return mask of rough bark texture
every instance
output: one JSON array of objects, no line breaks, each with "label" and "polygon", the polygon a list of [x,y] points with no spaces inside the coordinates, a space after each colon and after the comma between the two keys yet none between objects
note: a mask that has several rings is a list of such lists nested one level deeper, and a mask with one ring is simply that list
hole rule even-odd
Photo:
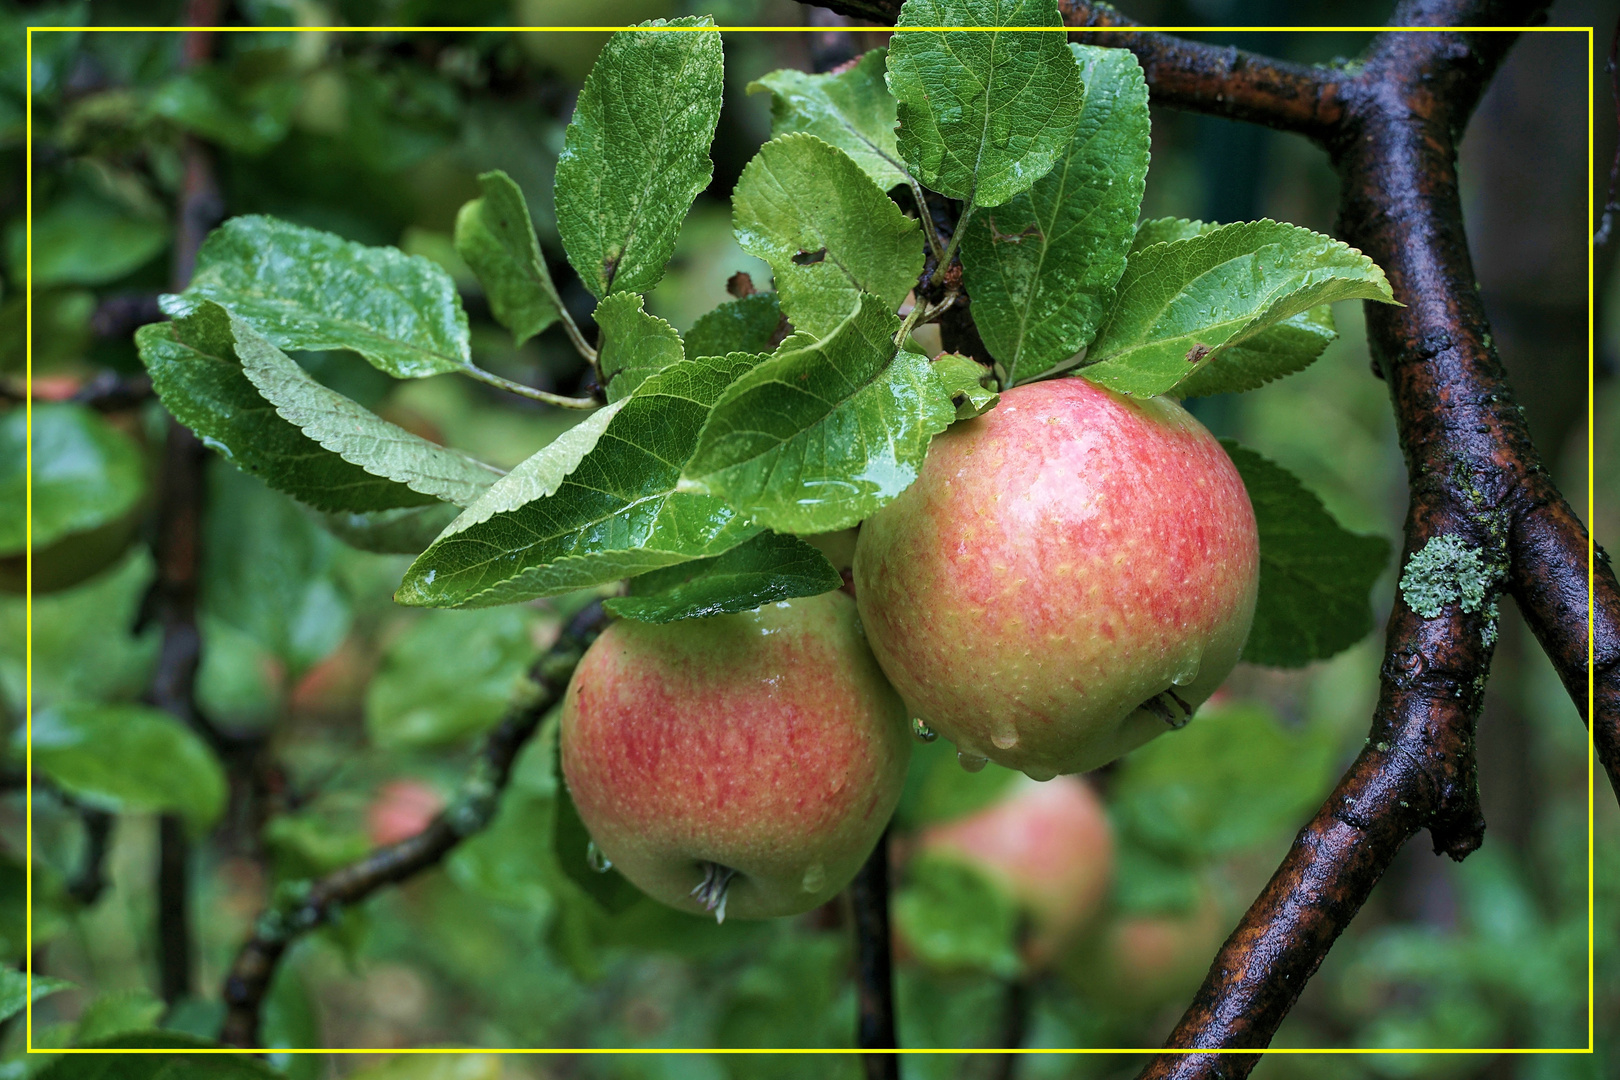
[{"label": "rough bark texture", "polygon": [[[1402,308],[1366,305],[1375,369],[1388,382],[1412,489],[1401,565],[1438,537],[1452,537],[1478,553],[1488,588],[1487,601],[1468,611],[1457,601],[1420,615],[1398,594],[1388,625],[1380,694],[1368,743],[1225,944],[1167,1047],[1182,1049],[1262,1049],[1407,839],[1428,828],[1436,851],[1460,859],[1479,846],[1484,832],[1475,776],[1474,733],[1495,639],[1494,599],[1511,593],[1592,729],[1599,756],[1620,793],[1620,590],[1605,554],[1589,562],[1587,532],[1540,462],[1492,341],[1468,253],[1456,176],[1456,148],[1469,115],[1517,35],[1510,32],[1390,32],[1377,39],[1359,65],[1343,69],[1306,67],[1131,29],[1131,23],[1107,6],[1060,1],[1065,21],[1085,43],[1129,48],[1142,63],[1154,102],[1302,133],[1327,149],[1343,183],[1338,233],[1385,268]],[[1414,0],[1397,7],[1391,26],[1525,26],[1542,19],[1550,0]],[[1145,1077],[1246,1077],[1258,1055],[1170,1053],[1152,1060]],[[899,3],[830,4],[846,14],[893,21]]]},{"label": "rough bark texture", "polygon": [[487,738],[476,767],[457,798],[420,833],[373,851],[358,861],[288,894],[285,900],[260,917],[253,937],[242,946],[226,977],[222,995],[227,1008],[220,1041],[234,1047],[259,1048],[260,1013],[277,966],[287,949],[299,936],[333,919],[343,908],[363,902],[380,888],[406,879],[441,862],[457,845],[486,826],[510,777],[514,762],[545,716],[561,698],[577,662],[605,624],[601,604],[593,603],[570,621],[554,644],[530,668],[528,691]]}]

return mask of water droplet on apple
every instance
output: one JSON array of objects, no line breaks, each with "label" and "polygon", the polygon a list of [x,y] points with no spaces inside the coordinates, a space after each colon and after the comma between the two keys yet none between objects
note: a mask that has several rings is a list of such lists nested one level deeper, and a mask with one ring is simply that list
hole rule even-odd
[{"label": "water droplet on apple", "polygon": [[962,769],[970,773],[981,772],[987,763],[987,758],[964,751],[958,751],[957,760]]},{"label": "water droplet on apple", "polygon": [[924,743],[931,743],[939,737],[921,718],[914,718],[912,722],[912,730],[915,738]]},{"label": "water droplet on apple", "polygon": [[991,741],[998,749],[1009,750],[1017,745],[1018,737],[1016,730],[1010,728],[992,733]]},{"label": "water droplet on apple", "polygon": [[1037,768],[1026,768],[1024,771],[1032,780],[1043,783],[1054,779],[1057,774],[1048,770]]},{"label": "water droplet on apple", "polygon": [[1201,661],[1201,654],[1193,653],[1172,676],[1172,683],[1177,686],[1186,686],[1192,683],[1197,677]]},{"label": "water droplet on apple", "polygon": [[613,864],[602,852],[593,840],[587,844],[586,855],[586,860],[591,869],[598,873],[604,873],[611,869]]},{"label": "water droplet on apple", "polygon": [[808,893],[814,893],[819,891],[824,887],[826,880],[826,874],[824,866],[819,864],[813,864],[805,871],[802,881],[802,890]]}]

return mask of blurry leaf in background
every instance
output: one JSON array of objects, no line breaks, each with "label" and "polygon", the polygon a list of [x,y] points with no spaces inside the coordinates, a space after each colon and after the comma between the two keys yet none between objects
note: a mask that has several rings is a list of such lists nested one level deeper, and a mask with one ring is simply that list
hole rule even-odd
[{"label": "blurry leaf in background", "polygon": [[747,611],[767,603],[831,591],[843,585],[840,574],[820,551],[795,536],[765,532],[721,555],[652,572],[632,580],[630,596],[607,599],[603,605],[612,615],[653,623]]},{"label": "blurry leaf in background", "polygon": [[1084,92],[1077,65],[1061,34],[993,29],[1004,26],[1061,26],[1055,0],[1015,0],[988,6],[968,0],[907,0],[896,25],[903,27],[975,27],[991,32],[918,31],[894,35],[888,54],[888,85],[898,102],[898,145],[905,160],[925,187],[982,208],[998,206],[1027,188],[1052,168],[1076,131]]},{"label": "blurry leaf in background", "polygon": [[[1332,301],[1355,299],[1395,302],[1383,271],[1359,251],[1327,236],[1289,224],[1263,220],[1222,226],[1195,236],[1140,248],[1131,254],[1105,322],[1087,353],[1083,376],[1117,391],[1141,395],[1165,394],[1200,369],[1244,362],[1274,361],[1293,371],[1299,367],[1294,353],[1253,352],[1232,359],[1229,349],[1295,316]],[[1285,372],[1246,367],[1220,376],[1223,385],[1258,385]]]},{"label": "blurry leaf in background", "polygon": [[203,538],[211,555],[204,565],[201,604],[204,612],[243,631],[280,658],[294,676],[329,653],[343,640],[350,620],[350,601],[335,579],[334,556],[338,542],[318,527],[296,504],[238,470],[216,465],[211,470],[208,496],[210,509]]},{"label": "blurry leaf in background", "polygon": [[856,306],[862,293],[874,295],[892,309],[898,307],[916,283],[923,266],[924,248],[919,224],[907,215],[841,150],[810,134],[787,134],[766,144],[744,169],[733,197],[734,226],[742,248],[771,265],[781,305],[797,331],[819,336],[831,333]]},{"label": "blurry leaf in background", "polygon": [[8,1020],[23,1011],[30,1001],[36,1002],[48,995],[61,990],[72,988],[74,984],[66,980],[37,974],[32,976],[30,989],[30,977],[22,971],[7,967],[0,969],[0,1021]]},{"label": "blurry leaf in background", "polygon": [[[308,982],[292,956],[277,968],[264,1002],[261,1031],[264,1046],[273,1049],[313,1048],[325,1045],[316,1003],[312,998]],[[279,1061],[272,1057],[272,1061],[289,1080],[324,1080],[325,1070],[321,1054],[287,1054]]]},{"label": "blurry leaf in background", "polygon": [[895,136],[896,104],[885,83],[887,49],[881,48],[866,52],[854,65],[835,73],[811,74],[791,69],[776,70],[748,85],[747,93],[772,93],[772,138],[794,132],[807,132],[846,152],[867,176],[885,191],[907,182]]},{"label": "blurry leaf in background", "polygon": [[1364,637],[1373,627],[1369,592],[1389,562],[1390,545],[1383,537],[1352,534],[1339,525],[1311,492],[1286,470],[1230,440],[1221,441],[1243,479],[1255,511],[1260,541],[1260,578],[1254,621],[1241,658],[1247,662],[1292,667],[1332,656]]},{"label": "blurry leaf in background", "polygon": [[455,144],[461,112],[460,96],[445,75],[425,65],[374,66],[363,58],[354,58],[345,69],[347,120],[343,133],[349,153],[373,173],[382,176],[396,175],[420,164],[430,156]]},{"label": "blurry leaf in background", "polygon": [[406,485],[371,473],[327,450],[279,415],[248,379],[237,358],[229,313],[214,303],[202,302],[195,312],[174,322],[146,325],[135,334],[141,357],[166,408],[230,463],[319,510],[366,511],[431,504],[435,497],[410,490]]},{"label": "blurry leaf in background", "polygon": [[371,849],[371,844],[364,832],[357,827],[348,827],[329,820],[314,809],[293,813],[278,814],[267,821],[262,832],[263,841],[274,860],[276,878],[281,881],[297,881],[319,877],[364,857]]},{"label": "blurry leaf in background", "polygon": [[494,1054],[470,1054],[403,1054],[351,1074],[351,1080],[500,1080],[503,1074],[501,1058]]},{"label": "blurry leaf in background", "polygon": [[562,314],[561,303],[541,252],[522,191],[504,172],[494,171],[478,177],[483,196],[464,205],[456,216],[455,249],[477,275],[497,321],[510,330],[519,345],[553,324]]},{"label": "blurry leaf in background", "polygon": [[143,988],[103,993],[94,998],[79,1016],[74,1034],[74,1045],[91,1045],[117,1036],[155,1029],[165,1009],[165,1004]]},{"label": "blurry leaf in background", "polygon": [[[85,405],[40,402],[33,406],[33,495],[32,542],[36,551],[70,534],[88,531],[127,515],[143,498],[147,484],[143,453],[134,440]],[[27,410],[14,408],[0,415],[0,555],[19,553],[29,546],[24,510],[28,455]]]},{"label": "blurry leaf in background", "polygon": [[635,293],[623,293],[606,297],[592,314],[601,332],[598,364],[609,402],[615,402],[629,396],[647,377],[686,357],[681,336],[667,321],[644,312],[644,297]]},{"label": "blurry leaf in background", "polygon": [[1255,704],[1236,704],[1202,711],[1184,728],[1161,736],[1124,758],[1110,788],[1110,805],[1120,830],[1164,855],[1199,858],[1218,856],[1271,840],[1301,826],[1331,786],[1337,742],[1330,734],[1313,729],[1286,730],[1266,707]]},{"label": "blurry leaf in background", "polygon": [[[587,7],[581,7],[576,0],[517,0],[512,9],[515,24],[526,26],[566,27],[580,25],[603,26],[627,26],[674,15],[678,5],[671,0],[597,0]],[[520,34],[519,40],[525,52],[568,82],[578,83],[584,80],[611,35],[606,32],[570,32]]]},{"label": "blurry leaf in background", "polygon": [[375,744],[387,748],[440,745],[483,732],[500,720],[519,678],[539,653],[534,634],[543,616],[532,608],[508,607],[474,611],[425,611],[406,632],[390,644],[366,695],[365,718],[367,733]]},{"label": "blurry leaf in background", "polygon": [[[32,283],[35,288],[59,285],[99,285],[118,280],[150,262],[169,247],[170,226],[164,219],[142,217],[109,201],[86,194],[70,194],[33,214]],[[8,226],[6,239],[11,280],[18,290],[25,278],[26,238],[21,217]]]},{"label": "blurry leaf in background", "polygon": [[[521,467],[496,484],[412,564],[395,596],[400,603],[425,606],[494,606],[591,587],[666,566],[722,553],[758,532],[722,499],[677,490],[681,466],[687,462],[714,401],[758,358],[735,353],[731,357],[682,360],[647,379],[628,399],[602,410],[573,430],[590,432],[556,462],[543,458],[534,470]],[[591,432],[585,426],[612,410],[605,424]],[[491,560],[491,549],[505,553]]]},{"label": "blurry leaf in background", "polygon": [[1018,780],[1021,774],[992,763],[977,773],[969,773],[958,764],[955,747],[946,740],[937,739],[933,742],[915,745],[900,803],[896,815],[896,824],[915,830],[932,823],[963,817],[994,803]]},{"label": "blurry leaf in background", "polygon": [[0,851],[0,955],[9,963],[20,966],[26,949],[31,945],[35,949],[59,936],[72,926],[72,916],[79,911],[78,903],[68,897],[61,875],[36,858],[33,866],[31,898],[28,889],[27,869],[20,859]]},{"label": "blurry leaf in background", "polygon": [[[559,230],[570,261],[589,290],[600,299],[615,291],[646,291],[662,277],[685,215],[713,176],[709,155],[723,96],[722,45],[717,32],[655,33],[620,31],[602,51],[580,93],[557,167],[555,201]],[[670,26],[713,26],[708,18],[687,17],[670,21]]]},{"label": "blurry leaf in background", "polygon": [[926,964],[945,971],[967,969],[987,971],[1010,979],[1018,976],[1022,966],[1018,953],[1019,914],[1015,901],[986,876],[956,859],[925,853],[911,860],[893,899],[893,911],[897,935]]},{"label": "blurry leaf in background", "polygon": [[1084,98],[1078,129],[1054,167],[1027,191],[970,219],[961,247],[963,281],[973,299],[973,319],[984,342],[1015,383],[1033,378],[1061,365],[1091,341],[1108,309],[1114,286],[1122,274],[1140,208],[1149,158],[1148,92],[1140,66],[1128,50],[1070,45],[1081,69]]},{"label": "blurry leaf in background", "polygon": [[[115,700],[132,698],[143,690],[158,650],[159,638],[155,625],[139,636],[132,634],[137,612],[152,575],[152,558],[144,547],[131,552],[115,570],[70,590],[33,599],[33,690],[35,706],[73,700]],[[23,598],[0,596],[0,676],[9,706],[20,716],[23,710],[25,677],[26,607]]]},{"label": "blurry leaf in background", "polygon": [[733,352],[766,353],[772,351],[772,342],[781,327],[783,317],[775,292],[759,292],[723,303],[698,319],[684,337],[685,357],[722,356]]},{"label": "blurry leaf in background", "polygon": [[[770,1049],[788,1045],[810,1048],[841,1048],[851,1045],[849,1026],[856,1007],[846,974],[850,960],[848,946],[841,934],[796,935],[776,934],[754,962],[743,969],[725,991],[714,1035],[719,1046]],[[862,1075],[857,1055],[819,1055],[768,1054],[733,1058],[733,1076],[771,1080],[849,1080]]]},{"label": "blurry leaf in background", "polygon": [[[540,242],[548,248],[561,250],[554,209],[554,175],[557,158],[562,148],[565,126],[551,115],[538,115],[532,104],[481,98],[469,102],[461,123],[458,156],[474,174],[498,169],[508,174],[521,190]],[[571,49],[590,35],[529,33],[516,36],[523,47],[541,38],[561,42],[564,49]],[[530,22],[525,25],[547,25]]]},{"label": "blurry leaf in background", "polygon": [[[224,771],[214,754],[199,738],[169,714],[143,705],[58,705],[36,712],[31,723],[33,766],[71,795],[104,809],[125,812],[166,811],[183,815],[195,830],[202,831],[223,812],[227,792]],[[12,755],[21,761],[23,730],[19,728],[13,738]]]},{"label": "blurry leaf in background", "polygon": [[296,350],[350,349],[397,378],[415,378],[465,369],[470,362],[468,323],[452,279],[441,267],[421,256],[408,256],[391,247],[370,247],[264,215],[233,217],[211,233],[199,251],[194,276],[183,294],[163,298],[164,311],[175,319],[192,313],[204,299],[223,305],[280,348]]},{"label": "blurry leaf in background", "polygon": [[65,76],[81,44],[81,35],[76,32],[41,33],[32,37],[32,71],[29,70],[29,37],[24,28],[29,26],[42,27],[84,26],[89,22],[87,2],[44,4],[25,10],[5,10],[0,28],[0,138],[9,143],[20,143],[25,135],[25,94],[31,90],[36,102],[60,94]]},{"label": "blurry leaf in background", "polygon": [[[77,1054],[62,1056],[35,1074],[36,1080],[279,1080],[280,1074],[246,1054],[220,1054],[218,1044],[175,1032],[145,1031],[121,1034],[93,1044],[92,1049],[162,1049],[172,1052],[161,1054]],[[211,1053],[186,1053],[187,1050],[215,1050]]]},{"label": "blurry leaf in background", "polygon": [[[764,261],[744,251],[738,243],[729,207],[701,198],[684,220],[666,276],[648,295],[647,309],[680,329],[694,326],[700,319],[734,299],[728,289],[729,280],[738,272],[746,273],[757,287],[764,289],[770,280],[770,268]],[[703,351],[688,356],[711,355]]]},{"label": "blurry leaf in background", "polygon": [[459,515],[461,508],[451,503],[435,503],[430,505],[362,513],[309,511],[322,528],[347,545],[361,551],[384,554],[420,554]]},{"label": "blurry leaf in background", "polygon": [[[49,374],[68,363],[83,359],[92,341],[90,321],[96,307],[96,295],[85,289],[43,289],[36,287],[33,297],[33,370],[35,375]],[[23,373],[27,358],[27,294],[19,290],[0,304],[0,372]]]},{"label": "blurry leaf in background", "polygon": [[196,681],[197,704],[205,715],[236,728],[267,725],[273,722],[281,711],[286,681],[286,666],[280,657],[246,632],[214,616],[205,616],[199,623],[204,645]]},{"label": "blurry leaf in background", "polygon": [[297,81],[273,77],[245,86],[221,66],[206,66],[179,73],[156,90],[149,102],[150,109],[199,137],[246,155],[264,154],[286,137],[302,91]]},{"label": "blurry leaf in background", "polygon": [[897,496],[915,479],[930,441],[955,418],[955,408],[925,359],[907,351],[897,354],[893,336],[901,323],[882,301],[862,293],[859,307],[820,341],[798,333],[729,386],[715,406],[685,472],[684,482],[719,496],[757,522],[783,532],[816,533],[851,527]]}]

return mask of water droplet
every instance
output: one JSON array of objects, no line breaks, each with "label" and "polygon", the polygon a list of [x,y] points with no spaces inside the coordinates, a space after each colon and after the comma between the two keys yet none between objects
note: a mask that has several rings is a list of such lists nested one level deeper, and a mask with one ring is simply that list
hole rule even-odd
[{"label": "water droplet", "polygon": [[1055,778],[1056,773],[1042,768],[1026,768],[1024,771],[1031,779],[1042,783],[1047,782]]},{"label": "water droplet", "polygon": [[602,852],[593,840],[587,844],[586,859],[591,869],[598,873],[604,873],[611,869],[613,864]]},{"label": "water droplet", "polygon": [[938,738],[938,734],[932,729],[920,718],[914,718],[912,722],[912,728],[915,738],[924,743],[931,743]]},{"label": "water droplet", "polygon": [[1197,677],[1201,661],[1201,654],[1193,653],[1172,676],[1172,683],[1177,686],[1186,686],[1192,683]]},{"label": "water droplet", "polygon": [[826,872],[824,866],[818,863],[807,868],[802,879],[802,890],[808,893],[816,893],[824,887],[826,882]]},{"label": "water droplet", "polygon": [[964,751],[958,751],[957,760],[962,769],[970,773],[981,772],[987,763],[987,758]]},{"label": "water droplet", "polygon": [[1015,729],[1009,728],[1000,730],[992,734],[991,741],[998,749],[1009,750],[1016,746],[1018,741],[1018,735]]}]

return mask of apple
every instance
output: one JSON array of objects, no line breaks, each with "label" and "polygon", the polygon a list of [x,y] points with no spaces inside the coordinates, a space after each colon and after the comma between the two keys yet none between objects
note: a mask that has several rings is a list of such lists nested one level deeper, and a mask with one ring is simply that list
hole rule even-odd
[{"label": "apple", "polygon": [[611,624],[583,656],[565,695],[560,731],[563,774],[580,816],[602,856],[649,896],[682,910],[754,918],[802,914],[829,900],[849,882],[874,847],[900,797],[911,747],[904,708],[874,660],[860,630],[854,601],[840,591],[763,606],[751,612],[655,625],[622,620]]},{"label": "apple", "polygon": [[952,741],[969,769],[989,759],[1039,779],[1094,769],[1186,721],[1235,666],[1252,619],[1259,570],[1255,517],[1241,478],[1220,444],[1174,400],[1128,397],[1071,376],[1003,392],[998,408],[955,425],[934,441],[916,483],[861,525],[853,574],[861,617],[878,661],[918,721]]},{"label": "apple", "polygon": [[1062,957],[1058,967],[1071,983],[1095,1002],[1116,1009],[1137,1010],[1154,1008],[1172,1001],[1184,1001],[1208,971],[1229,927],[1214,896],[1205,890],[1193,908],[1183,912],[1120,915],[1089,936]]},{"label": "apple", "polygon": [[1081,777],[1066,776],[1044,784],[1021,778],[1001,800],[968,816],[929,827],[919,837],[918,852],[955,859],[973,867],[1004,890],[1029,916],[1029,936],[1025,944],[1025,959],[1035,966],[1044,966],[1072,942],[1098,912],[1106,897],[1113,872],[1113,839],[1105,807],[1089,783]]}]

